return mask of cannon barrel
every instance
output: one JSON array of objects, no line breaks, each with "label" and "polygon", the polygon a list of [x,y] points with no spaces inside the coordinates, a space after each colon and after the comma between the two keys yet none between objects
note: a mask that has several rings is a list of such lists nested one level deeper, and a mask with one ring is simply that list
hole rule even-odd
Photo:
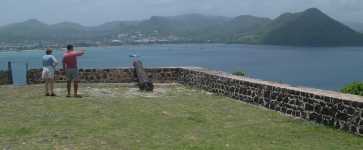
[{"label": "cannon barrel", "polygon": [[143,63],[139,60],[134,60],[133,65],[135,70],[135,74],[137,78],[138,82],[138,87],[139,85],[140,90],[145,91],[147,91],[152,92],[154,88],[153,82],[150,80],[143,66]]}]

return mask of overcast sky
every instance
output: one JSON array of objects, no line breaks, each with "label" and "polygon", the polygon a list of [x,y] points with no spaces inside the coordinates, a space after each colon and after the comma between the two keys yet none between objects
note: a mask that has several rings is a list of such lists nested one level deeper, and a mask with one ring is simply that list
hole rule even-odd
[{"label": "overcast sky", "polygon": [[354,21],[363,22],[363,0],[0,0],[0,25],[23,21],[30,19],[38,19],[47,23],[56,23],[66,21],[78,22],[84,25],[97,25],[108,21],[119,20],[139,20],[148,18],[151,16],[169,16],[190,13],[199,13],[212,15],[229,16],[236,16],[244,14],[249,14],[253,15],[273,18],[285,12],[294,12],[303,10],[311,7],[315,7],[320,9],[333,17],[342,21]]}]

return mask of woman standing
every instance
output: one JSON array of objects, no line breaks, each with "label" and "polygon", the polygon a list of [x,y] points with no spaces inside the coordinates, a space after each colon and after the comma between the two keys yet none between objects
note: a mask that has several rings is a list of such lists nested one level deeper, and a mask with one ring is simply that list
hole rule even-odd
[{"label": "woman standing", "polygon": [[58,63],[57,59],[52,55],[53,50],[50,48],[49,47],[46,51],[46,55],[44,55],[42,59],[43,65],[42,78],[45,82],[45,95],[48,96],[56,96],[54,92],[54,84],[55,70],[56,66]]}]

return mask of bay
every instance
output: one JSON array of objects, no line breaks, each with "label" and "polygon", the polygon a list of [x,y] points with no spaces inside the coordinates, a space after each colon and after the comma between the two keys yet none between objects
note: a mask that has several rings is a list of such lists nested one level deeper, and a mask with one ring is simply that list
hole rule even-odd
[{"label": "bay", "polygon": [[[363,47],[290,47],[278,46],[256,45],[224,44],[168,44],[164,45],[140,45],[113,47],[104,47],[86,48],[86,54],[78,60],[80,68],[107,68],[130,67],[132,59],[128,56],[131,54],[137,54],[147,67],[189,66],[198,66],[216,70],[220,70],[228,72],[243,71],[249,76],[260,79],[287,83],[296,86],[303,86],[331,90],[338,90],[345,85],[355,81],[359,81],[363,80]],[[31,68],[41,68],[41,58],[44,53],[44,50],[29,50],[31,51],[7,52],[0,52],[0,70],[5,70],[7,67],[7,62],[12,60],[14,68],[14,77],[19,83],[24,82],[23,77],[25,73],[25,63],[28,62]],[[60,50],[56,50],[55,55],[60,61],[64,51]]]}]

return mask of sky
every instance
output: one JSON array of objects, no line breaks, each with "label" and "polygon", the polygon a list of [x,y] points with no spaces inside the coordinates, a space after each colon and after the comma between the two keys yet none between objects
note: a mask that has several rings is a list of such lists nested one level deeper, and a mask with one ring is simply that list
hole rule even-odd
[{"label": "sky", "polygon": [[336,19],[346,22],[363,22],[363,0],[0,0],[0,25],[24,21],[30,19],[36,19],[51,24],[67,21],[75,22],[90,26],[97,25],[110,21],[121,20],[141,20],[146,19],[152,16],[171,16],[192,13],[199,13],[207,15],[213,15],[233,17],[246,14],[264,17],[274,18],[283,13],[288,12],[295,12],[302,11],[308,8],[314,7],[319,9]]}]

